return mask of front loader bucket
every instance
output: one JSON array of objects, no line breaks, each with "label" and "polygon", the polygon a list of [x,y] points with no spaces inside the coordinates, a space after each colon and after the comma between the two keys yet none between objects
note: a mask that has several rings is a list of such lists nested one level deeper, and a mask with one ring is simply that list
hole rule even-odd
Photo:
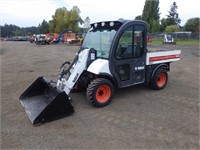
[{"label": "front loader bucket", "polygon": [[70,102],[67,94],[63,91],[52,84],[46,79],[43,77],[38,77],[24,92],[20,97],[20,101],[33,125],[38,125],[43,123],[46,122],[61,118],[67,116],[68,116],[74,112],[74,109]]}]

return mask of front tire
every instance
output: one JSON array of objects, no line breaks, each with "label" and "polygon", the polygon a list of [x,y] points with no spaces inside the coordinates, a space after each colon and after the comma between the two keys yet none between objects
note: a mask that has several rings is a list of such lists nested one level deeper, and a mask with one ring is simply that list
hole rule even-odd
[{"label": "front tire", "polygon": [[168,75],[166,70],[162,69],[158,69],[153,76],[150,83],[150,87],[155,90],[159,90],[163,89],[166,85],[168,80]]},{"label": "front tire", "polygon": [[87,94],[87,97],[90,101],[93,106],[98,107],[102,107],[107,105],[111,102],[114,92],[114,88],[113,83],[106,79],[102,78],[96,78],[98,79],[94,79],[88,86],[86,94]]}]

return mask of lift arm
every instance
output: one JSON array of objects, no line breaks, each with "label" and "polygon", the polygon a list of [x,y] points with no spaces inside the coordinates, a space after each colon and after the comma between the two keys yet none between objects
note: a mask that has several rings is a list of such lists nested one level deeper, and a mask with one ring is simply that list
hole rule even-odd
[{"label": "lift arm", "polygon": [[76,83],[82,73],[86,68],[87,59],[88,57],[89,49],[83,49],[85,50],[81,51],[77,54],[77,56],[73,62],[66,70],[65,72],[64,70],[64,73],[67,77],[67,79],[66,79],[63,74],[58,80],[57,83],[57,87],[58,87],[64,90],[68,96],[68,94],[69,94],[73,87]]}]

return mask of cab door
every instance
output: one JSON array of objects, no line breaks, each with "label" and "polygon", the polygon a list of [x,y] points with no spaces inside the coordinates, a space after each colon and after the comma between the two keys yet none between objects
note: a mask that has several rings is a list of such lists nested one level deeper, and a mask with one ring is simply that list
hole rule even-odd
[{"label": "cab door", "polygon": [[117,32],[119,32],[116,36],[115,42],[114,42],[111,56],[110,67],[111,72],[117,82],[119,87],[124,87],[142,83],[145,81],[145,67],[146,57],[145,53],[146,41],[146,29],[145,24],[133,24],[124,27]]}]

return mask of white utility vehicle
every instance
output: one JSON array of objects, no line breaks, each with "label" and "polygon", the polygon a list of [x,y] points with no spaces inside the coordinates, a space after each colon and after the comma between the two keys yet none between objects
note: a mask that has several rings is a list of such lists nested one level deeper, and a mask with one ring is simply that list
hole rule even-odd
[{"label": "white utility vehicle", "polygon": [[[135,85],[142,84],[150,85],[150,87],[156,90],[162,89],[166,86],[168,79],[168,72],[170,69],[170,63],[176,61],[180,60],[181,50],[171,50],[147,51],[147,27],[146,22],[134,20],[118,20],[116,21],[112,21],[100,22],[91,24],[91,28],[88,32],[79,51],[72,63],[66,62],[61,66],[61,72],[56,85],[53,84],[43,77],[39,77],[20,97],[21,102],[25,109],[30,119],[34,125],[43,123],[53,119],[62,117],[70,114],[74,112],[74,109],[70,101],[69,95],[72,90],[85,88],[87,97],[93,106],[98,107],[102,107],[108,105],[111,101],[113,97],[115,88],[122,88]],[[65,67],[67,63],[68,67]]]}]

